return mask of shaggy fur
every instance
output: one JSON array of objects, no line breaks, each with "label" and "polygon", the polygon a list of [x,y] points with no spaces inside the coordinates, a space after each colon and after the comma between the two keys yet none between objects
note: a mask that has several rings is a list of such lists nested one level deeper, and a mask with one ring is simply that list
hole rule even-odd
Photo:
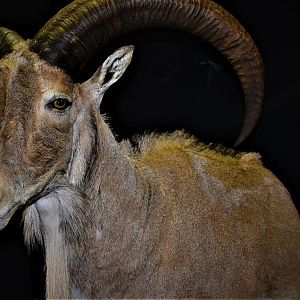
[{"label": "shaggy fur", "polygon": [[[5,80],[1,83],[0,172],[1,194],[0,205],[0,225],[4,228],[15,208],[24,207],[24,230],[26,243],[33,247],[37,241],[44,246],[47,270],[47,298],[221,298],[300,297],[300,222],[298,214],[287,191],[274,175],[263,167],[258,155],[238,153],[221,149],[214,149],[199,143],[192,137],[180,131],[173,134],[144,136],[136,140],[137,147],[133,148],[128,141],[117,143],[110,129],[98,110],[104,93],[123,73],[130,62],[132,51],[130,47],[120,49],[109,58],[89,81],[74,85],[62,71],[43,62],[24,46],[23,50],[8,56],[0,62],[0,70],[5,69]],[[72,105],[62,113],[48,106],[56,97],[69,99]],[[113,73],[108,82],[104,82],[107,72]]]}]

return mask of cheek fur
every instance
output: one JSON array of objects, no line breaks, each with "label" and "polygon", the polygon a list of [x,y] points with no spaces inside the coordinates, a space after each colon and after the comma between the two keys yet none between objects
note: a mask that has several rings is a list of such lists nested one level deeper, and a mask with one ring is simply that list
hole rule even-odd
[{"label": "cheek fur", "polygon": [[60,126],[55,126],[51,127],[45,126],[40,127],[37,132],[33,133],[29,141],[27,150],[28,156],[27,160],[29,164],[29,167],[35,178],[44,174],[55,166],[59,169],[66,167],[69,155],[69,151],[71,142],[71,126],[66,124],[60,124]]}]

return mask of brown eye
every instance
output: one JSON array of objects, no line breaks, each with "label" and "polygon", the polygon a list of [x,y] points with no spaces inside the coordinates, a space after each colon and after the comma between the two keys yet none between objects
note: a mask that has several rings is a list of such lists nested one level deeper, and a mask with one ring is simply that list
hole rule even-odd
[{"label": "brown eye", "polygon": [[53,108],[61,111],[66,109],[73,104],[68,100],[64,98],[58,98],[54,100],[48,104],[49,109],[50,108]]}]

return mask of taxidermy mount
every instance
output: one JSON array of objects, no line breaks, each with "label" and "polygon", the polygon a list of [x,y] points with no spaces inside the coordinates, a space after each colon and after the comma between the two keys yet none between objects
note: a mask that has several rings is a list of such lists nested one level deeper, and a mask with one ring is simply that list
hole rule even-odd
[{"label": "taxidermy mount", "polygon": [[253,130],[259,118],[263,102],[264,87],[263,64],[260,54],[251,37],[235,18],[220,6],[209,0],[76,0],[56,14],[32,39],[27,41],[14,31],[1,27],[0,35],[0,229],[4,228],[18,209],[23,209],[25,243],[30,247],[40,244],[45,249],[47,298],[217,298],[300,297],[300,219],[289,193],[278,179],[262,165],[259,155],[254,153],[239,153],[221,148],[213,148],[197,141],[194,137],[182,131],[166,134],[151,134],[140,136],[133,147],[128,140],[117,142],[105,119],[101,114],[101,103],[105,93],[125,72],[134,56],[134,48],[131,44],[118,49],[105,60],[90,79],[77,83],[71,75],[79,72],[94,53],[116,36],[136,29],[148,27],[169,27],[185,31],[205,40],[223,54],[231,64],[239,79],[244,93],[245,111],[243,125],[235,145],[244,141]]}]

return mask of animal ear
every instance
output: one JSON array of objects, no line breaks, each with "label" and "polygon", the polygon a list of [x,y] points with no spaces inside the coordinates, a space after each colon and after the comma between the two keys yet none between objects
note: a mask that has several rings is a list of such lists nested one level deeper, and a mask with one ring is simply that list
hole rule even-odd
[{"label": "animal ear", "polygon": [[129,65],[132,59],[134,48],[135,47],[131,45],[120,48],[107,58],[102,65],[94,74],[89,81],[91,83],[97,84],[99,88],[103,93],[122,76]]}]

